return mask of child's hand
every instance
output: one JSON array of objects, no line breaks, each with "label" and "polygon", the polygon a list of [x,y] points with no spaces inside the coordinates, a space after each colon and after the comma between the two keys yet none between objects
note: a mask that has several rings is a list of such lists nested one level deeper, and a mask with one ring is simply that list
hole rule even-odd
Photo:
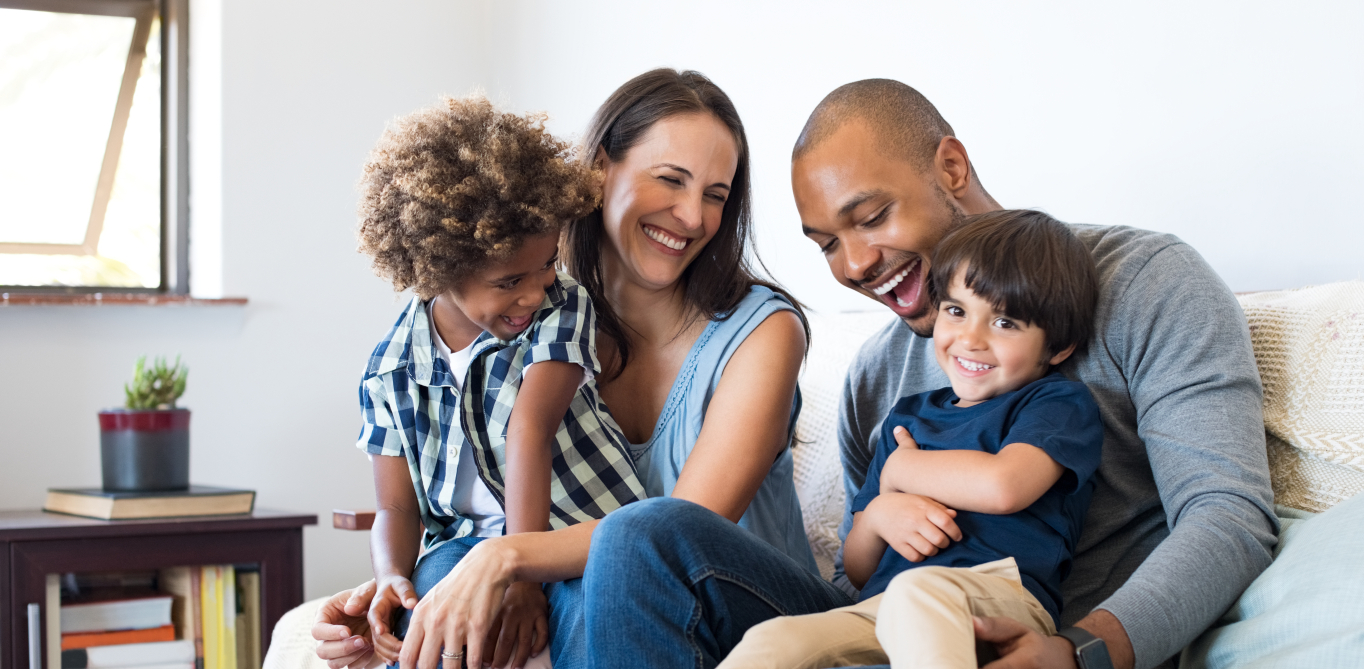
[{"label": "child's hand", "polygon": [[907,429],[902,426],[898,426],[892,431],[897,443],[897,449],[891,453],[883,467],[880,482],[880,490],[881,494],[904,491],[894,485],[893,480],[896,476],[888,476],[886,472],[898,472],[903,469],[911,469],[909,465],[903,461],[912,456],[907,453],[919,451],[917,443],[910,434]]},{"label": "child's hand", "polygon": [[510,667],[520,669],[529,657],[538,655],[544,650],[548,640],[547,617],[548,603],[540,584],[528,582],[515,582],[507,589],[498,619],[491,628],[485,645],[483,662],[494,667]]},{"label": "child's hand", "polygon": [[949,546],[952,541],[961,541],[962,535],[954,520],[957,512],[927,497],[903,493],[888,493],[877,497],[867,506],[868,520],[873,524],[869,527],[898,553],[911,562],[919,562]]},{"label": "child's hand", "polygon": [[409,579],[399,576],[387,576],[377,580],[377,589],[371,602],[367,618],[372,632],[375,654],[388,664],[397,664],[402,643],[393,633],[394,614],[401,608],[412,609],[416,606],[418,599],[414,588]]}]

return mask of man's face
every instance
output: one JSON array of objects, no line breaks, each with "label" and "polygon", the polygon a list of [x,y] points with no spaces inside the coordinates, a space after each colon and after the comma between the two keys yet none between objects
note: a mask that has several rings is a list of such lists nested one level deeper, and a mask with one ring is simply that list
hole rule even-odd
[{"label": "man's face", "polygon": [[906,159],[888,157],[876,149],[877,137],[863,124],[852,120],[792,164],[793,191],[806,236],[819,245],[835,278],[844,285],[892,309],[917,335],[931,336],[936,313],[929,300],[926,283],[932,249],[965,216],[938,184],[934,170],[922,172]]}]

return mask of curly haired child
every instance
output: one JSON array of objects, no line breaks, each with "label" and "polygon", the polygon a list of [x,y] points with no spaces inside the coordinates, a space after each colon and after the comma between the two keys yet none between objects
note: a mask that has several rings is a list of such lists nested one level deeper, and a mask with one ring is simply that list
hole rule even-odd
[{"label": "curly haired child", "polygon": [[[519,116],[502,112],[478,95],[446,100],[392,122],[371,154],[361,179],[359,250],[371,256],[375,273],[416,294],[371,356],[359,391],[364,423],[357,445],[371,455],[378,503],[371,544],[377,591],[368,615],[379,657],[395,664],[402,644],[393,633],[393,613],[403,612],[396,632],[403,635],[416,603],[484,537],[563,527],[597,517],[645,496],[625,439],[597,393],[593,380],[601,368],[595,350],[595,316],[586,291],[556,268],[561,226],[596,209],[600,177],[572,155],[571,146],[544,131],[543,115]],[[539,583],[517,583],[507,593],[509,612],[488,640],[498,666],[540,654],[548,640],[545,597]],[[459,666],[463,648],[446,648],[442,655]]]}]

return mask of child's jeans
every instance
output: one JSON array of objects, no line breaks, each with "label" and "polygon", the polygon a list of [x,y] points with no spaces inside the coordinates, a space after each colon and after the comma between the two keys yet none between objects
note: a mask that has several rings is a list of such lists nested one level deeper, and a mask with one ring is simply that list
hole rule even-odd
[{"label": "child's jeans", "polygon": [[1057,632],[1050,614],[1022,585],[1015,560],[1008,558],[970,568],[923,567],[910,569],[893,578],[885,592],[854,605],[816,614],[775,618],[749,629],[740,643],[716,669],[762,668],[777,669],[820,669],[824,667],[889,664],[896,669],[915,667],[974,669],[978,666],[972,616],[999,616],[1011,618],[1046,636]]}]

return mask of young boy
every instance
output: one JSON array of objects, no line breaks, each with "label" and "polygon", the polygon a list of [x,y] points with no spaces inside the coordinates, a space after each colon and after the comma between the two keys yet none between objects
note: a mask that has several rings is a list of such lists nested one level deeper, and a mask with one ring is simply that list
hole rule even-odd
[{"label": "young boy", "polygon": [[[543,128],[543,117],[501,114],[483,97],[471,96],[424,109],[393,122],[372,152],[361,179],[359,249],[372,257],[376,273],[416,295],[370,358],[359,393],[365,422],[357,445],[372,459],[378,504],[370,543],[377,587],[369,615],[378,657],[395,664],[402,644],[392,633],[392,613],[403,611],[400,636],[415,604],[482,538],[514,533],[542,531],[596,518],[644,496],[625,438],[596,393],[595,316],[586,290],[555,269],[561,226],[595,209],[599,195],[598,176]],[[517,583],[507,592],[508,606],[501,624],[503,640],[533,639],[532,644],[498,649],[496,659],[521,666],[547,644],[544,595],[539,583]],[[449,657],[460,657],[462,649],[445,649]]]},{"label": "young boy", "polygon": [[752,628],[720,667],[822,667],[890,663],[894,667],[978,667],[972,616],[1008,616],[1045,635],[1055,634],[1061,604],[1060,583],[1069,571],[1101,455],[1103,431],[1097,406],[1084,384],[1072,381],[1053,369],[1085,345],[1092,333],[1097,299],[1097,274],[1090,254],[1063,224],[1037,211],[999,211],[973,217],[939,243],[931,263],[930,290],[938,310],[933,337],[937,360],[952,386],[900,399],[884,421],[877,451],[864,486],[854,500],[854,524],[844,545],[846,575],[862,590],[859,604],[819,614],[774,619]]}]

